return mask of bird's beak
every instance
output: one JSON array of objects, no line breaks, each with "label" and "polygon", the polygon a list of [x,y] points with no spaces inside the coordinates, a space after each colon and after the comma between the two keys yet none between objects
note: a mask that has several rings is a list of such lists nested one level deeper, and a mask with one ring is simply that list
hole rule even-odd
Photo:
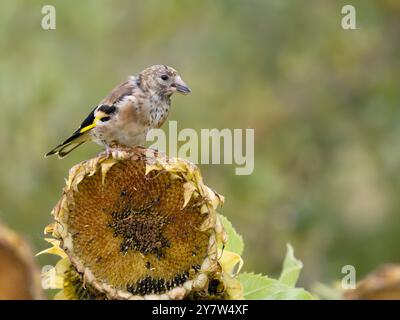
[{"label": "bird's beak", "polygon": [[174,84],[176,88],[176,91],[180,93],[185,95],[191,93],[191,91],[190,89],[180,77],[177,77],[175,80]]}]

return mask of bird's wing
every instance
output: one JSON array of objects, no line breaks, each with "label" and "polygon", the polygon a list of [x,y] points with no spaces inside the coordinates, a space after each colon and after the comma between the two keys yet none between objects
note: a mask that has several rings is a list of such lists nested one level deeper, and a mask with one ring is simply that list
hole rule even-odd
[{"label": "bird's wing", "polygon": [[124,82],[119,84],[118,86],[111,91],[109,95],[104,98],[100,103],[100,105],[107,105],[111,106],[114,105],[123,99],[125,96],[132,95],[134,89],[137,88],[137,85],[134,78],[132,76],[131,78]]},{"label": "bird's wing", "polygon": [[79,128],[67,139],[47,153],[45,156],[46,157],[50,156],[54,154],[58,154],[60,158],[64,157],[70,152],[88,139],[87,135],[86,133],[94,127],[98,120],[102,120],[99,116],[96,120],[97,112],[100,106],[96,106],[81,124]]},{"label": "bird's wing", "polygon": [[[76,131],[67,139],[45,155],[48,156],[58,153],[60,157],[64,156],[82,143],[87,140],[87,133],[95,127],[100,122],[105,122],[111,119],[112,116],[117,113],[118,110],[116,104],[121,101],[124,97],[132,94],[133,90],[137,85],[131,79],[118,85],[106,98],[102,100],[100,104],[94,108],[88,116],[84,120]],[[66,154],[63,150],[69,150]]]},{"label": "bird's wing", "polygon": [[118,112],[117,105],[123,98],[127,96],[132,95],[133,90],[136,86],[134,82],[129,80],[122,83],[112,90],[110,94],[100,102],[100,103],[89,115],[82,123],[78,130],[74,134],[78,133],[82,134],[90,130],[96,126],[99,121],[104,122],[108,121],[113,115]]},{"label": "bird's wing", "polygon": [[99,105],[93,110],[81,124],[79,128],[74,133],[71,137],[71,138],[75,135],[79,135],[84,133],[94,128],[99,122],[99,121],[104,122],[110,120],[111,116],[116,113],[117,109],[114,105],[108,106],[110,105]]}]

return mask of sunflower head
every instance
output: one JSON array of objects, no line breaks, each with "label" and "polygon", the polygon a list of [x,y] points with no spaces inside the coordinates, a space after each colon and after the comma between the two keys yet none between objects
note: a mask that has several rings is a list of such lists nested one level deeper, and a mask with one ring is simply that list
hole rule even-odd
[{"label": "sunflower head", "polygon": [[55,222],[48,229],[59,242],[60,248],[66,253],[70,266],[63,272],[69,283],[75,283],[74,288],[79,288],[78,284],[83,282],[89,286],[92,296],[114,299],[178,299],[186,297],[191,292],[205,292],[215,284],[211,280],[220,277],[222,269],[219,263],[218,246],[227,239],[216,210],[217,206],[223,202],[223,197],[204,185],[199,170],[193,164],[181,159],[170,159],[160,153],[146,149],[135,149],[130,151],[115,151],[112,157],[99,156],[91,160],[82,162],[71,169],[62,197],[53,211]]}]

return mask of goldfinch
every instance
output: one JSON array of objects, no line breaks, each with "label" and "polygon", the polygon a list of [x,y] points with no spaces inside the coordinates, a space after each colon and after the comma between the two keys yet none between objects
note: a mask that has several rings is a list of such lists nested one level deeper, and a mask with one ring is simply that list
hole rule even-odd
[{"label": "goldfinch", "polygon": [[86,141],[91,140],[105,147],[108,153],[110,148],[121,147],[134,147],[143,145],[146,139],[147,132],[151,129],[161,127],[168,115],[171,103],[171,97],[173,93],[189,94],[191,91],[174,69],[165,65],[154,65],[142,71],[136,76],[131,76],[124,82],[119,85],[104,99],[93,110],[82,123],[78,129],[66,140],[45,155],[47,157],[56,154],[62,158]]}]

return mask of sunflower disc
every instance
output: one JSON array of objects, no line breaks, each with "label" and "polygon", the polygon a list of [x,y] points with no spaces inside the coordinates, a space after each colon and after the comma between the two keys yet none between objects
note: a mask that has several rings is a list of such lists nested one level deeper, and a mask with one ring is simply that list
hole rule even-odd
[{"label": "sunflower disc", "polygon": [[99,156],[91,160],[83,162],[71,169],[69,178],[62,197],[53,212],[56,221],[55,236],[61,240],[61,248],[65,251],[77,273],[82,275],[83,281],[110,298],[124,299],[147,298],[168,298],[177,299],[185,297],[190,291],[205,289],[210,274],[218,270],[217,244],[223,237],[223,231],[215,210],[216,206],[222,201],[221,197],[203,184],[200,173],[195,166],[181,159],[172,160],[161,154],[144,150],[118,151],[110,158]]}]

